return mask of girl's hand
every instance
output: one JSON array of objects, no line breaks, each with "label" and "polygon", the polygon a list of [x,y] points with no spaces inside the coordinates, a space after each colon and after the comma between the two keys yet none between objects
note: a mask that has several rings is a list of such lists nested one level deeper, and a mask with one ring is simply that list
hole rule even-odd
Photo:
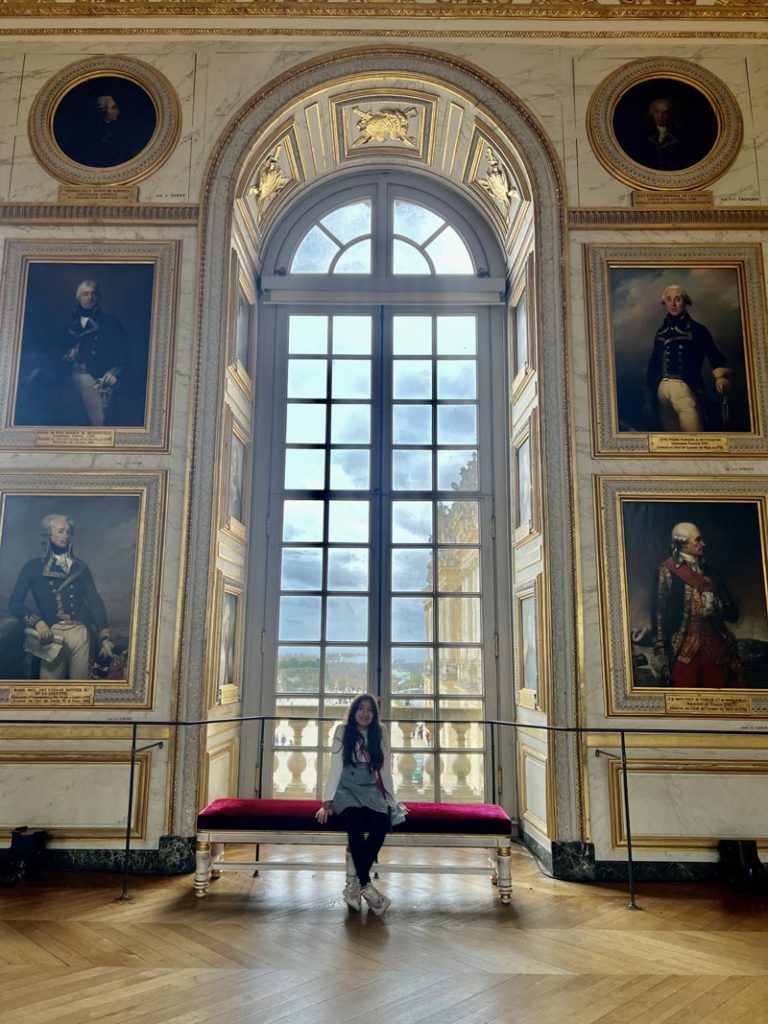
[{"label": "girl's hand", "polygon": [[325,824],[333,814],[332,805],[332,801],[325,801],[321,807],[317,811],[315,816],[318,823]]}]

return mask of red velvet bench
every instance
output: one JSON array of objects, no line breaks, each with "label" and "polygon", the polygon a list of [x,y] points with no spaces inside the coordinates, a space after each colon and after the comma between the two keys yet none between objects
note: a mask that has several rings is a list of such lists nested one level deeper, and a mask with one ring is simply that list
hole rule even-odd
[{"label": "red velvet bench", "polygon": [[[254,864],[223,860],[225,844],[247,844],[346,845],[346,834],[336,828],[334,816],[323,826],[314,819],[321,802],[314,800],[243,799],[218,799],[199,812],[197,826],[195,893],[199,898],[205,896],[211,878],[217,878],[222,870],[254,869]],[[442,804],[407,802],[408,814],[406,821],[387,836],[384,851],[389,847],[447,847],[480,848],[492,851],[492,877],[502,903],[509,905],[512,891],[511,872],[512,821],[499,805],[475,804]],[[434,873],[486,873],[487,867],[418,865],[387,865],[387,871],[418,871]],[[256,863],[258,869],[294,870],[298,869],[335,870],[329,863],[288,862],[281,860]],[[354,868],[347,850],[346,871],[348,877],[354,877]]]}]

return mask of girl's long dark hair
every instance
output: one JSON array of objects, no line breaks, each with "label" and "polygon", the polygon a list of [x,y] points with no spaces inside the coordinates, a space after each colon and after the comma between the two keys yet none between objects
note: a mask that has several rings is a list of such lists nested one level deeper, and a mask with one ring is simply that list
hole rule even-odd
[{"label": "girl's long dark hair", "polygon": [[344,765],[352,763],[354,751],[360,735],[358,726],[355,720],[355,713],[363,701],[369,701],[373,709],[373,718],[367,729],[367,751],[373,767],[377,770],[381,769],[384,759],[381,742],[381,729],[376,698],[370,694],[365,693],[355,698],[350,705],[344,730],[342,752]]}]

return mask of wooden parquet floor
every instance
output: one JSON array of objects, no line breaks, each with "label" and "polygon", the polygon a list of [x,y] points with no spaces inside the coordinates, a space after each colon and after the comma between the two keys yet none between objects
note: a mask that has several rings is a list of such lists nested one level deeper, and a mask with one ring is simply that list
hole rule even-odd
[{"label": "wooden parquet floor", "polygon": [[[224,874],[203,901],[193,898],[191,877],[131,879],[132,902],[116,903],[120,880],[110,875],[49,875],[38,882],[0,890],[0,1024],[310,1024],[728,1024],[768,1024],[768,906],[718,887],[642,885],[637,888],[642,913],[628,912],[625,887],[576,885],[545,878],[525,850],[513,850],[513,906],[501,907],[490,884],[481,877],[383,874],[382,887],[394,901],[386,920],[350,913],[339,897],[343,876],[337,872],[273,872],[254,880],[245,873]],[[423,860],[427,851],[392,851],[386,858]]]}]

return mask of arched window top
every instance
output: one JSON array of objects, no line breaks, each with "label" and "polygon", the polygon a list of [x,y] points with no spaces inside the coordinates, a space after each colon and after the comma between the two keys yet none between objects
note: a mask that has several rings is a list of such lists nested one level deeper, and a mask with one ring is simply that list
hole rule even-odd
[{"label": "arched window top", "polygon": [[503,277],[503,256],[490,228],[465,199],[441,188],[424,188],[419,181],[388,172],[356,177],[350,184],[328,183],[286,217],[267,244],[263,271],[275,289],[278,279],[292,278],[295,287],[322,287],[321,281],[347,276],[367,279],[366,291],[389,278],[394,289],[405,287],[405,278],[419,277],[425,287],[453,288],[450,281],[457,277],[467,281]]},{"label": "arched window top", "polygon": [[[430,207],[410,199],[395,196],[388,199],[390,206],[383,223],[377,223],[376,228],[387,233],[386,244],[390,254],[388,263],[394,275],[474,275],[476,270],[469,248],[456,227]],[[293,255],[289,272],[293,274],[372,274],[373,268],[374,233],[372,198],[354,200],[332,210],[320,218],[306,230]]]}]

